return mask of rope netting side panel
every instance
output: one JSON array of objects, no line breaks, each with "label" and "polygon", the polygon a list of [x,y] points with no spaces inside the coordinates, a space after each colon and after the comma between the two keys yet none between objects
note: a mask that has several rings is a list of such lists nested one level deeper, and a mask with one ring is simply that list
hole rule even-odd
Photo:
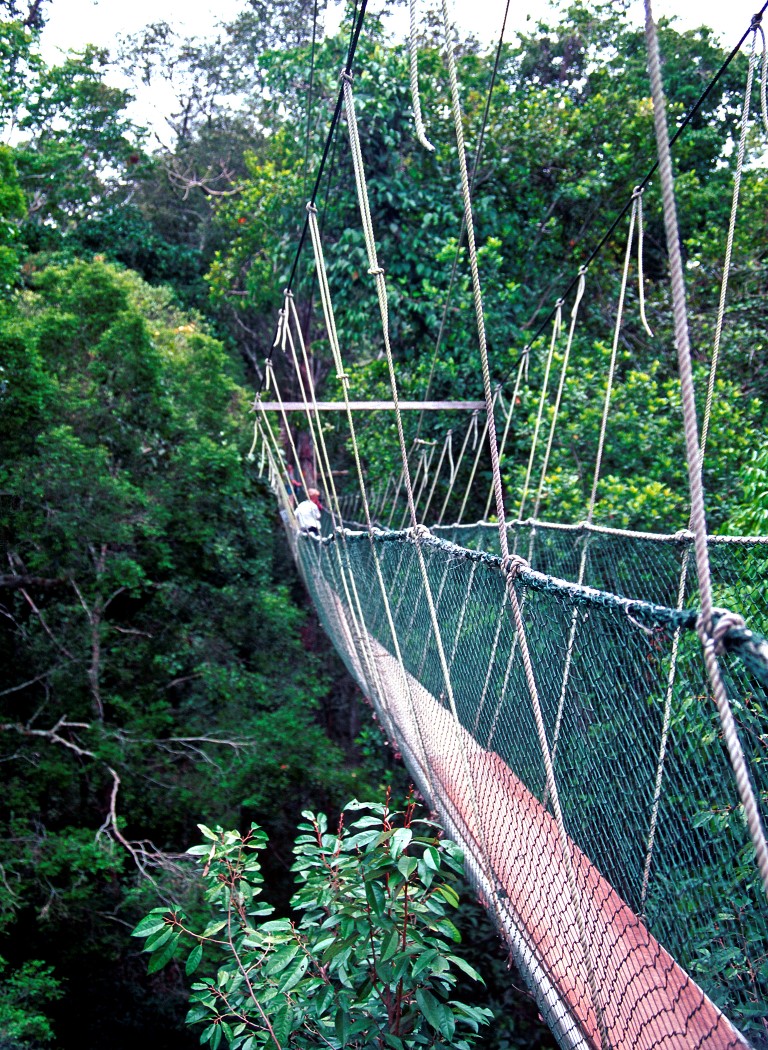
[{"label": "rope netting side panel", "polygon": [[[692,549],[692,535],[686,531],[668,535],[636,532],[592,526],[525,521],[509,523],[509,548],[524,556],[536,571],[567,580],[576,580],[585,547],[586,557],[583,581],[585,585],[626,597],[637,598],[673,608],[676,604],[684,555]],[[760,633],[768,633],[768,595],[763,584],[768,574],[768,537],[710,536],[708,544],[713,587],[717,606],[739,611]],[[432,528],[436,535],[460,546],[498,553],[497,526],[488,522],[470,525],[437,526]],[[686,573],[684,604],[690,607],[698,606],[698,583],[694,564],[691,558]]]},{"label": "rope netting side panel", "polygon": [[[295,545],[299,565],[324,626],[407,761],[414,777],[465,850],[470,868],[538,997],[542,1012],[562,1046],[661,1047],[720,1047],[744,1045],[741,1034],[759,1031],[768,1000],[768,913],[695,631],[695,612],[623,598],[523,569],[513,584],[522,608],[550,746],[558,723],[553,759],[570,857],[555,825],[530,697],[498,557],[411,533],[344,533],[345,559],[332,556],[340,534],[299,538]],[[768,798],[768,663],[756,637],[734,630],[719,661],[735,706],[740,734],[763,809]],[[353,573],[367,633],[368,663],[360,657],[353,613],[347,606],[341,571]],[[445,693],[445,680],[418,555],[423,558],[454,688],[455,715]],[[579,926],[585,928],[600,997],[597,1017]],[[664,720],[674,631],[680,631],[669,718]],[[662,733],[666,741],[661,794],[655,800]],[[375,559],[387,584],[389,615],[376,579]],[[577,876],[579,920],[568,876],[571,865]],[[482,528],[473,538],[476,547],[493,545]],[[658,544],[675,553],[679,583],[680,544]],[[392,625],[398,637],[401,665],[396,659]]]}]

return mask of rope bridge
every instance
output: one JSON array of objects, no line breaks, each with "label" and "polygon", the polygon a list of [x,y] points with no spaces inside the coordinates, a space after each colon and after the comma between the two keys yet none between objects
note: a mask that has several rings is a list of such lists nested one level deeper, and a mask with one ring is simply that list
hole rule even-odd
[{"label": "rope bridge", "polygon": [[[366,5],[361,3],[333,121],[345,110],[363,230],[380,314],[402,467],[380,495],[368,491],[352,414],[362,406],[350,399],[313,194],[302,241],[310,234],[327,335],[340,387],[360,494],[338,493],[311,371],[292,293],[288,288],[274,343],[294,366],[302,401],[284,403],[270,355],[257,403],[256,431],[299,569],[325,628],[350,672],[374,704],[388,738],[450,833],[464,847],[469,873],[539,1003],[543,1016],[564,1048],[738,1047],[768,1036],[768,856],[763,826],[768,777],[768,617],[763,585],[768,567],[768,537],[708,537],[700,482],[710,408],[699,436],[691,391],[686,319],[679,258],[670,257],[692,506],[689,529],[666,536],[602,528],[593,521],[611,394],[610,371],[587,520],[573,525],[539,522],[532,449],[520,509],[532,498],[535,517],[507,522],[500,465],[527,353],[523,354],[507,412],[502,392],[491,387],[451,30],[445,5],[446,53],[462,181],[464,220],[477,321],[485,416],[479,438],[477,405],[460,451],[446,440],[436,468],[434,444],[406,442],[390,338],[386,279],[377,255],[352,91],[352,63]],[[423,526],[424,519],[443,521],[464,453],[475,458],[466,492],[470,493],[483,450],[490,453],[496,523]],[[294,482],[309,491],[286,413],[303,407],[328,507],[320,536],[298,532],[294,515]],[[646,0],[647,32],[668,243],[678,244],[653,18]],[[634,193],[611,365],[615,364],[634,231],[637,227],[641,287],[642,210],[639,193]],[[587,271],[581,268],[552,424],[553,429]],[[558,302],[534,442],[539,438],[554,349],[564,327]],[[277,409],[299,479],[289,477],[283,452],[267,412]],[[450,485],[440,508],[432,496],[443,463]],[[411,40],[411,82],[419,115],[416,49]],[[755,22],[746,98],[750,99],[759,25]],[[719,345],[725,289],[717,327]]]}]

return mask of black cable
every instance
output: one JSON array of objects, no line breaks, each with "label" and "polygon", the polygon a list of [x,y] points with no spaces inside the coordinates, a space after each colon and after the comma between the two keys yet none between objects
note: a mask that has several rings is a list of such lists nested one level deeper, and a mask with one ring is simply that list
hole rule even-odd
[{"label": "black cable", "polygon": [[[750,32],[761,22],[763,15],[768,7],[768,0],[766,0],[758,13],[753,16],[751,23],[696,102],[686,115],[669,142],[670,149],[677,141],[741,49]],[[632,196],[625,204],[614,220],[609,228],[589,255],[586,262],[581,265],[580,271],[587,269],[602,250],[631,206],[635,193],[643,190],[658,169],[659,163],[657,158],[641,182],[636,186]],[[517,369],[521,361],[530,348],[548,327],[555,316],[557,309],[556,305],[529,339],[514,365],[500,381],[502,385],[507,382]],[[573,278],[558,300],[564,302],[577,285],[580,277],[580,273]]]},{"label": "black cable", "polygon": [[[333,115],[324,146],[323,153],[309,202],[307,207],[314,207],[333,139],[335,130],[340,117],[343,101],[343,82],[338,95]],[[368,0],[362,0],[351,35],[347,58],[343,76],[351,76],[354,57],[358,44]],[[286,294],[290,292],[296,275],[298,264],[307,235],[309,214],[305,218],[289,277],[285,290]],[[271,361],[278,330],[276,325],[275,334],[266,360]],[[261,393],[266,376],[266,371],[261,376],[257,393]]]}]

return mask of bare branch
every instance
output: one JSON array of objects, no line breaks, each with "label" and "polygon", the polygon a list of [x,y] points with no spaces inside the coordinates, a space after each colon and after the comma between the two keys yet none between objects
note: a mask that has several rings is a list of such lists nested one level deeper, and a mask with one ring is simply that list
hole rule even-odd
[{"label": "bare branch", "polygon": [[70,660],[74,660],[75,658],[64,645],[57,640],[44,618],[42,614],[29,595],[25,588],[21,587],[20,592],[41,624],[45,631],[58,649],[66,655]]}]

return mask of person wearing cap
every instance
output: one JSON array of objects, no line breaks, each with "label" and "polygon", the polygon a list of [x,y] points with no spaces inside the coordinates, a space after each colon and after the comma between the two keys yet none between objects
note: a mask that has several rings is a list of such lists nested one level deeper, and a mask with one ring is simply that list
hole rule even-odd
[{"label": "person wearing cap", "polygon": [[297,527],[300,534],[307,534],[316,536],[320,535],[321,513],[320,492],[315,488],[308,488],[308,498],[299,503],[295,510],[295,515]]}]

